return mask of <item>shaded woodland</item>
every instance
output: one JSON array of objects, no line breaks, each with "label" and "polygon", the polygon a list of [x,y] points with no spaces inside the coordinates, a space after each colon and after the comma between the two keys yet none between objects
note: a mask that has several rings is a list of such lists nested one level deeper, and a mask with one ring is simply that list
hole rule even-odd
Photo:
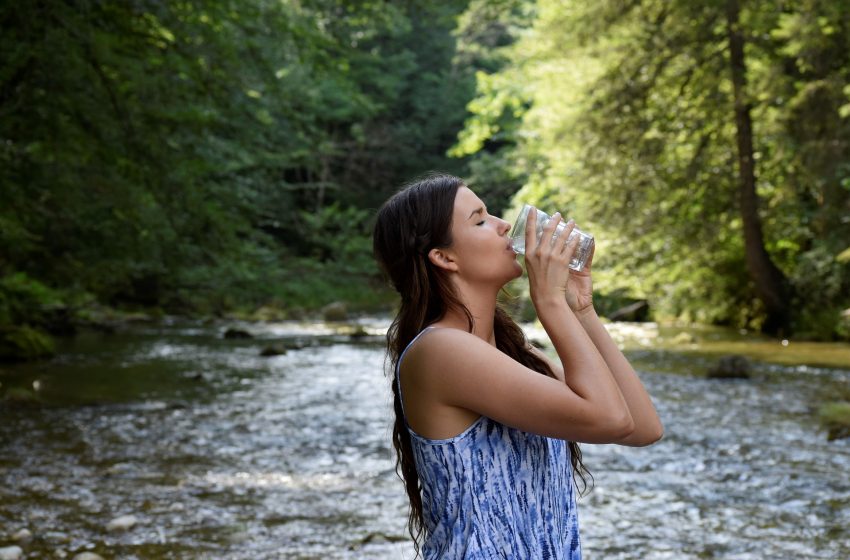
[{"label": "shaded woodland", "polygon": [[600,240],[597,289],[613,298],[650,300],[655,318],[677,318],[829,340],[850,337],[850,223],[850,2],[840,1],[547,1],[256,1],[112,2],[44,0],[4,3],[0,10],[0,318],[4,349],[37,346],[43,332],[62,333],[113,310],[202,316],[274,310],[274,317],[297,317],[337,300],[359,310],[389,309],[393,301],[370,258],[370,227],[375,208],[405,181],[431,169],[465,176],[495,213],[508,213],[522,200],[570,213]]}]

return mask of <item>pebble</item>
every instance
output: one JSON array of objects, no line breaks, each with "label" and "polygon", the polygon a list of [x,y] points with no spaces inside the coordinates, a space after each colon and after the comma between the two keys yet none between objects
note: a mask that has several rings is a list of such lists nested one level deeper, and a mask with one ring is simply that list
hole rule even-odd
[{"label": "pebble", "polygon": [[57,531],[48,531],[43,534],[43,538],[49,542],[64,543],[66,544],[72,541],[71,537],[65,533]]},{"label": "pebble", "polygon": [[94,553],[88,552],[84,552],[74,556],[72,560],[105,560],[99,555]]},{"label": "pebble", "polygon": [[29,541],[32,537],[32,533],[28,529],[24,528],[18,531],[12,535],[11,539],[16,542],[25,542]]},{"label": "pebble", "polygon": [[0,550],[0,560],[20,560],[23,556],[23,550],[17,546],[1,547]]},{"label": "pebble", "polygon": [[136,517],[132,515],[124,515],[111,520],[106,527],[107,531],[125,531],[130,529],[139,522]]}]

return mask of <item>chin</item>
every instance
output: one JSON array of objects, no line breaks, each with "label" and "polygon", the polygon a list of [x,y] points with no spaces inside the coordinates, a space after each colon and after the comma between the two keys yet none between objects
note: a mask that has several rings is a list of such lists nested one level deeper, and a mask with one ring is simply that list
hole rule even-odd
[{"label": "chin", "polygon": [[522,266],[516,261],[514,261],[514,272],[510,280],[513,280],[522,276],[523,272]]}]

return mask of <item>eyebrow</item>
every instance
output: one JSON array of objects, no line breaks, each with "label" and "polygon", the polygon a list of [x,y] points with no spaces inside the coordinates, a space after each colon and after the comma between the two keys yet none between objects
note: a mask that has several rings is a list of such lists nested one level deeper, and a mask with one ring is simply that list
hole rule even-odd
[{"label": "eyebrow", "polygon": [[467,219],[469,220],[474,215],[478,213],[483,213],[484,209],[484,207],[479,207],[479,208],[473,211]]}]

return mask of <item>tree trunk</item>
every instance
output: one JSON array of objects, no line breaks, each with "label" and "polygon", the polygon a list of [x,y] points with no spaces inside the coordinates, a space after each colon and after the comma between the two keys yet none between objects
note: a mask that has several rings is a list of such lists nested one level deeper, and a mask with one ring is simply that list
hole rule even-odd
[{"label": "tree trunk", "polygon": [[739,198],[743,224],[746,262],[749,274],[755,285],[757,295],[765,307],[767,318],[762,328],[765,333],[780,334],[789,331],[790,317],[789,285],[785,276],[772,261],[765,248],[762,227],[758,211],[758,197],[756,191],[756,182],[750,105],[746,92],[746,68],[744,50],[744,39],[739,27],[740,0],[727,0],[727,26],[734,97],[734,105],[739,167]]}]

